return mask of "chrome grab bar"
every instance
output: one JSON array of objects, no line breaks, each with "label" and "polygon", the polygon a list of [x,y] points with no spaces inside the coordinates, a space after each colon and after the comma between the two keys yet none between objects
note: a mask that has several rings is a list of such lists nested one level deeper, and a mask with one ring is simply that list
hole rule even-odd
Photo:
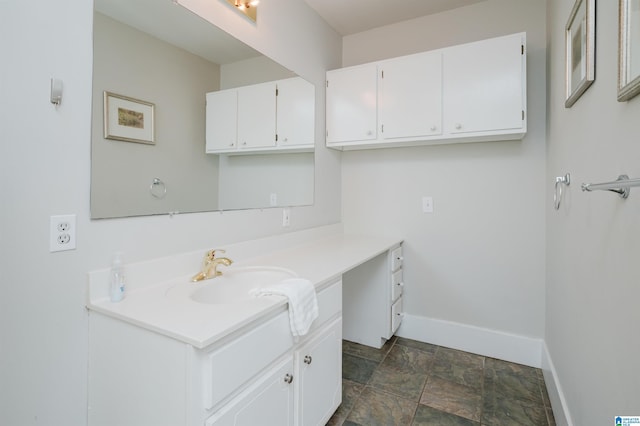
[{"label": "chrome grab bar", "polygon": [[607,190],[619,194],[621,198],[625,199],[629,197],[631,187],[640,186],[640,179],[631,179],[626,175],[619,175],[616,181],[601,183],[594,184],[588,183],[584,183],[581,185],[582,191]]}]

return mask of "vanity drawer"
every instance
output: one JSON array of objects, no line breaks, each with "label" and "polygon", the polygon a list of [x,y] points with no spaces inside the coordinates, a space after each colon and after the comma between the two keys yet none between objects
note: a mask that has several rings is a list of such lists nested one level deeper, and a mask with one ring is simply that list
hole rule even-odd
[{"label": "vanity drawer", "polygon": [[391,279],[392,280],[391,285],[391,301],[395,301],[398,297],[402,296],[404,283],[403,282],[403,270],[401,269],[392,274]]},{"label": "vanity drawer", "polygon": [[404,315],[402,311],[402,304],[403,300],[401,296],[391,307],[391,334],[394,334],[396,332],[400,325]]},{"label": "vanity drawer", "polygon": [[228,395],[261,371],[292,347],[294,343],[290,327],[288,311],[284,311],[268,321],[228,344],[206,356],[204,368],[204,409],[211,409]]},{"label": "vanity drawer", "polygon": [[318,312],[318,318],[315,319],[309,332],[309,334],[321,326],[327,321],[337,314],[342,311],[342,281],[340,280],[322,290],[317,294]]},{"label": "vanity drawer", "polygon": [[400,246],[393,250],[392,250],[390,255],[391,257],[391,270],[392,272],[397,270],[402,267],[403,263],[403,257],[402,246]]}]

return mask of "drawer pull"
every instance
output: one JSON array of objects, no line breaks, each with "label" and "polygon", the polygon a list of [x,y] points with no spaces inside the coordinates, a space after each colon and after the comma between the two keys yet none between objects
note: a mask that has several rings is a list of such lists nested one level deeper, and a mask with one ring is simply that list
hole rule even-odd
[{"label": "drawer pull", "polygon": [[284,378],[284,382],[288,384],[291,384],[293,380],[293,376],[290,374],[286,374]]},{"label": "drawer pull", "polygon": [[310,365],[312,362],[312,357],[308,355],[307,354],[304,358],[303,362]]},{"label": "drawer pull", "polygon": [[404,286],[404,283],[403,282],[399,282],[398,281],[397,286],[402,287]]}]

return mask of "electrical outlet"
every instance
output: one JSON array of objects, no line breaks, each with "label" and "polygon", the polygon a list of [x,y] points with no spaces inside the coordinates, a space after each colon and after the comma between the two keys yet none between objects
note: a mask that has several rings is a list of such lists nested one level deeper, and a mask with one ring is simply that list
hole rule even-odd
[{"label": "electrical outlet", "polygon": [[283,218],[282,225],[284,227],[289,227],[290,225],[290,207],[289,209],[288,207],[283,209],[283,213],[282,220]]},{"label": "electrical outlet", "polygon": [[70,215],[58,215],[50,217],[50,252],[54,252],[68,250],[72,250],[76,248],[76,214]]}]

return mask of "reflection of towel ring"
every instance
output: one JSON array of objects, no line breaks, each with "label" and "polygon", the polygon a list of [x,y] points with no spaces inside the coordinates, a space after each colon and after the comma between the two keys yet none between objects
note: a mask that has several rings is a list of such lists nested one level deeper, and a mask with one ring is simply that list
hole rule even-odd
[{"label": "reflection of towel ring", "polygon": [[563,185],[570,186],[570,174],[568,173],[563,176],[556,177],[555,183],[554,194],[554,209],[559,210],[563,195]]},{"label": "reflection of towel ring", "polygon": [[162,180],[156,177],[155,179],[154,177],[152,184],[151,184],[149,189],[152,196],[156,198],[161,199],[165,197],[167,191],[166,186]]}]

